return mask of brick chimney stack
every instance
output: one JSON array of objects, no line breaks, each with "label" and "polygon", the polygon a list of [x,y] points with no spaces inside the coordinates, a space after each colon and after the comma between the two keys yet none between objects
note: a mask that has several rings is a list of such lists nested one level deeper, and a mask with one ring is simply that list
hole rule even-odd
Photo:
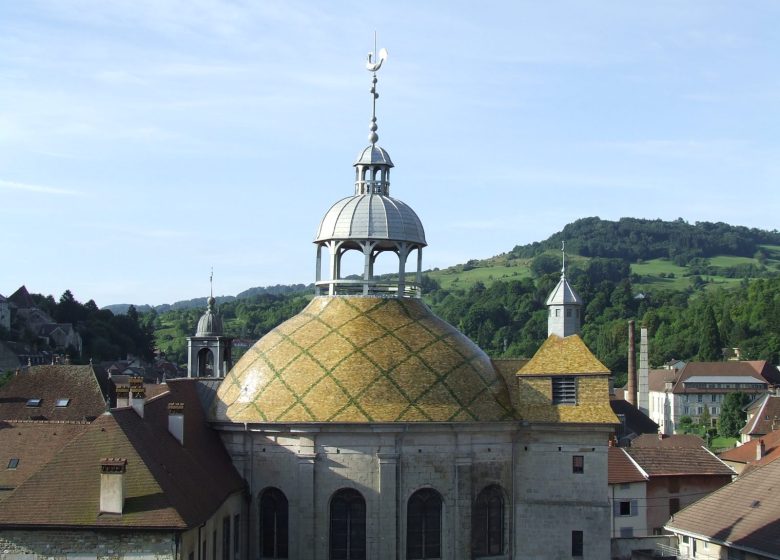
[{"label": "brick chimney stack", "polygon": [[631,319],[628,323],[628,377],[625,398],[626,401],[635,406],[637,405],[637,383],[636,360],[635,337],[635,322]]},{"label": "brick chimney stack", "polygon": [[168,412],[168,430],[183,447],[184,444],[184,403],[176,402],[172,402],[167,404]]},{"label": "brick chimney stack", "polygon": [[127,465],[127,460],[123,458],[103,458],[100,463],[101,480],[100,485],[100,513],[105,513],[122,514],[125,496],[125,476]]}]

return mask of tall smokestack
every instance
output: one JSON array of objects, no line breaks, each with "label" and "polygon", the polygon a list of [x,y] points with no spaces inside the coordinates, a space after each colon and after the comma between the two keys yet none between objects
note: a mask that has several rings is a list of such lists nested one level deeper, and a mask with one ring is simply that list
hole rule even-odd
[{"label": "tall smokestack", "polygon": [[639,355],[638,386],[637,405],[640,411],[649,416],[649,353],[648,330],[645,326],[640,329],[640,350]]},{"label": "tall smokestack", "polygon": [[635,321],[631,319],[628,323],[628,375],[625,400],[636,407],[637,401],[637,378],[635,354]]}]

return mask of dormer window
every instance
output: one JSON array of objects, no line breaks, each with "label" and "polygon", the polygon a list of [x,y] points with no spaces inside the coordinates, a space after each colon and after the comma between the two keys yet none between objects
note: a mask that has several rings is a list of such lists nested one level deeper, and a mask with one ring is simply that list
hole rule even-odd
[{"label": "dormer window", "polygon": [[60,398],[56,400],[55,406],[59,408],[63,408],[68,406],[70,402],[71,398]]},{"label": "dormer window", "polygon": [[552,377],[552,404],[556,405],[565,404],[577,405],[576,382],[575,376],[566,376],[564,377]]},{"label": "dormer window", "polygon": [[41,405],[42,399],[40,398],[32,398],[28,400],[26,404],[27,407],[40,407]]},{"label": "dormer window", "polygon": [[19,458],[11,458],[7,466],[7,469],[11,469],[13,470],[17,468],[19,463]]}]

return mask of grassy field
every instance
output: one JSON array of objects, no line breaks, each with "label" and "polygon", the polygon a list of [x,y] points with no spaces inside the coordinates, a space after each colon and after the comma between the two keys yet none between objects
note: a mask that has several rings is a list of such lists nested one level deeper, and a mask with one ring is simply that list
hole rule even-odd
[{"label": "grassy field", "polygon": [[737,438],[722,437],[714,437],[711,443],[710,448],[714,450],[723,450],[732,448],[736,446]]},{"label": "grassy field", "polygon": [[428,275],[435,280],[445,289],[451,289],[456,288],[467,289],[479,282],[489,285],[496,280],[503,280],[520,279],[531,276],[531,272],[528,266],[486,266],[484,267],[478,267],[465,271],[456,267],[446,269],[437,271],[429,271]]}]

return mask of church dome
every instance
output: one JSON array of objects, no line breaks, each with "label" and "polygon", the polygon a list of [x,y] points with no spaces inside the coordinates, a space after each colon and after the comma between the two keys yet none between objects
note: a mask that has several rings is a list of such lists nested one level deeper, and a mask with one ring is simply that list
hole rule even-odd
[{"label": "church dome", "polygon": [[375,145],[370,145],[362,150],[358,155],[354,164],[355,166],[362,165],[384,165],[388,167],[395,167],[387,151],[379,146]]},{"label": "church dome", "polygon": [[335,203],[327,212],[321,222],[314,242],[332,239],[370,239],[402,241],[426,245],[424,228],[417,214],[404,202],[387,196],[372,194],[363,194],[345,198]]},{"label": "church dome", "polygon": [[434,315],[421,300],[413,299],[366,297],[320,297],[314,298],[304,310],[263,337],[241,358],[219,387],[214,418],[219,421],[305,423],[315,422],[356,423],[381,422],[446,422],[505,421],[514,419],[507,386],[486,354],[458,330]]},{"label": "church dome", "polygon": [[215,301],[214,297],[208,297],[208,309],[201,317],[198,322],[196,333],[196,336],[221,336],[223,333],[223,327],[221,317],[214,309]]}]

